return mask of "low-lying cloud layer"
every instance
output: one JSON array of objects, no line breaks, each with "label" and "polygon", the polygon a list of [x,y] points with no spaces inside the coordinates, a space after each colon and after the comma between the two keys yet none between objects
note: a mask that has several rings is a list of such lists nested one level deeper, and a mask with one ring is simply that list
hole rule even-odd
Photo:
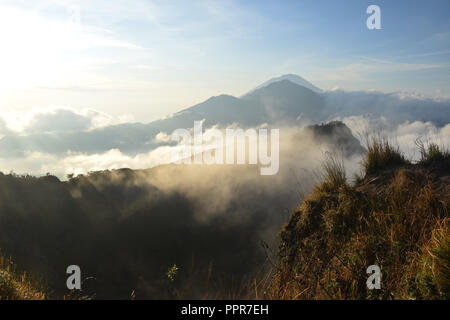
[{"label": "low-lying cloud layer", "polygon": [[359,138],[362,144],[366,143],[366,138],[367,134],[374,136],[382,136],[387,138],[393,143],[399,147],[400,149],[410,160],[415,161],[419,160],[420,154],[416,144],[418,139],[425,143],[434,143],[445,149],[450,149],[450,123],[440,128],[431,122],[414,121],[414,122],[407,121],[398,124],[384,117],[364,116],[352,116],[350,117],[342,117],[335,118],[346,124],[351,129],[355,136]]},{"label": "low-lying cloud layer", "polygon": [[387,93],[360,91],[350,92],[339,90],[326,92],[325,95],[327,114],[332,117],[367,116],[383,117],[387,119],[393,124],[399,124],[407,121],[412,122],[416,121],[431,122],[436,126],[440,127],[450,123],[450,99],[442,98],[429,98],[416,94],[403,92]]},{"label": "low-lying cloud layer", "polygon": [[[76,110],[72,108],[58,108],[36,109],[26,115],[20,116],[11,114],[0,116],[0,136],[9,136],[1,139],[0,171],[41,175],[51,172],[61,178],[68,174],[78,174],[97,170],[122,168],[143,169],[170,162],[170,156],[173,145],[170,138],[172,128],[193,127],[191,119],[198,110],[211,110],[214,106],[214,99],[208,99],[208,109],[201,105],[191,108],[193,111],[179,113],[177,118],[168,118],[148,125],[127,123],[127,117],[116,118],[101,112],[90,109]],[[387,94],[378,92],[346,92],[338,90],[323,93],[325,104],[321,110],[314,111],[307,108],[309,113],[316,113],[312,118],[322,117],[324,121],[335,120],[342,120],[363,143],[364,134],[378,134],[382,133],[395,140],[408,157],[417,159],[415,140],[420,137],[425,141],[437,143],[445,147],[449,145],[450,99],[432,99],[412,94],[398,93]],[[303,113],[300,105],[298,120],[282,128],[288,132],[290,127],[301,127],[309,122],[310,115]],[[269,89],[258,96],[263,105],[272,105],[270,101],[274,88]],[[243,103],[247,100],[237,100],[231,97],[225,97],[224,101]],[[233,123],[233,126],[241,126],[245,127],[246,123]],[[226,115],[230,120],[239,116]],[[111,124],[125,123],[121,126],[110,126]],[[295,91],[291,84],[288,88]],[[284,90],[282,82],[279,87]],[[246,106],[242,105],[237,110]]]}]

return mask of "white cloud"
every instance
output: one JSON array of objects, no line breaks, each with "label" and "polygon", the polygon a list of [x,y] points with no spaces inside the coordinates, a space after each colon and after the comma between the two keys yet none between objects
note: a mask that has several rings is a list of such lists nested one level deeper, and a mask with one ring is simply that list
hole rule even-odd
[{"label": "white cloud", "polygon": [[448,66],[437,64],[409,63],[399,62],[366,57],[358,58],[359,61],[354,63],[338,66],[331,73],[329,70],[325,71],[319,76],[322,80],[333,81],[344,81],[348,82],[361,81],[368,81],[373,74],[378,73],[400,72],[415,71],[429,69],[436,69],[446,67]]},{"label": "white cloud", "polygon": [[157,134],[155,138],[156,142],[161,143],[166,143],[170,141],[171,140],[171,136],[168,134],[164,132],[161,132]]},{"label": "white cloud", "polygon": [[346,117],[372,114],[376,117],[384,117],[388,119],[390,124],[398,124],[407,120],[411,122],[417,121],[421,121],[425,122],[430,121],[439,126],[446,125],[450,120],[450,99],[441,98],[428,98],[419,94],[403,92],[385,93],[374,91],[350,91],[337,90],[325,92],[325,96],[327,112],[331,118],[338,117]]},{"label": "white cloud", "polygon": [[68,174],[84,174],[91,171],[121,169],[119,168],[141,169],[150,168],[158,165],[171,163],[172,147],[167,146],[163,146],[149,152],[130,156],[123,153],[117,149],[112,149],[106,152],[88,155],[83,153],[78,153],[68,152],[63,156],[59,156],[47,153],[35,152],[26,152],[25,156],[18,161],[11,161],[11,159],[0,158],[0,163],[1,171],[6,172],[13,171],[20,174],[27,173],[35,175],[44,175],[48,172],[62,178]]},{"label": "white cloud", "polygon": [[15,112],[10,112],[0,113],[0,135],[2,135],[2,122],[4,127],[3,134],[28,134],[54,132],[87,131],[115,124],[131,122],[135,119],[130,115],[123,115],[119,117],[113,117],[103,112],[92,109],[83,109],[79,110],[68,107],[57,107],[39,108],[35,107],[29,112],[23,114],[19,114]]},{"label": "white cloud", "polygon": [[436,127],[432,122],[412,121],[414,122],[406,121],[399,124],[382,117],[360,116],[349,116],[351,117],[337,118],[348,126],[364,146],[366,135],[375,136],[381,135],[387,138],[395,144],[399,146],[400,150],[410,159],[414,161],[418,160],[420,155],[416,143],[417,139],[422,140],[425,144],[434,143],[445,149],[450,150],[450,123],[442,127]]},{"label": "white cloud", "polygon": [[2,136],[9,134],[11,132],[9,128],[7,127],[6,122],[5,120],[0,117],[0,138],[2,138]]},{"label": "white cloud", "polygon": [[[112,149],[104,153],[91,155],[79,154],[71,154],[57,161],[57,168],[65,173],[73,173],[77,174],[86,173],[90,171],[109,170],[122,168],[139,169],[150,168],[157,165],[170,163],[171,151],[171,147],[164,146],[146,153],[139,154],[135,156],[129,156],[121,152],[117,149]],[[45,172],[46,166],[42,166]]]}]

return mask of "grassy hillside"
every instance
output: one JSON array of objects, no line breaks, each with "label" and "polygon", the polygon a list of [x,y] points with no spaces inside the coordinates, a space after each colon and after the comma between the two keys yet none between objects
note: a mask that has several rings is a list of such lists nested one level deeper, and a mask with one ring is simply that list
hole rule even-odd
[{"label": "grassy hillside", "polygon": [[[412,164],[394,147],[386,141],[374,140],[369,143],[368,151],[363,161],[364,175],[357,178],[354,185],[348,184],[343,166],[340,161],[330,157],[324,165],[324,179],[304,201],[281,232],[281,240],[278,263],[269,294],[273,299],[450,299],[450,156],[433,143],[427,147],[419,143],[422,160],[418,163]],[[368,276],[366,270],[368,266],[377,264],[382,270],[382,290],[368,290],[366,284]]]},{"label": "grassy hillside", "polygon": [[46,297],[45,293],[44,293],[39,290],[35,288],[38,286],[34,285],[26,273],[18,274],[20,273],[15,272],[13,263],[9,260],[0,255],[0,300],[44,300]]}]

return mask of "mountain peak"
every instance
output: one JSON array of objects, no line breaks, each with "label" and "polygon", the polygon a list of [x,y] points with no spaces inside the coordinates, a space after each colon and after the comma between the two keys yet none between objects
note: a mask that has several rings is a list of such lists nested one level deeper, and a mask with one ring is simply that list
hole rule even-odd
[{"label": "mountain peak", "polygon": [[293,74],[286,74],[281,76],[273,78],[265,82],[249,92],[246,95],[252,92],[265,87],[273,83],[274,83],[286,80],[290,81],[298,85],[302,86],[311,90],[315,92],[316,93],[322,93],[323,91],[312,84],[303,78],[297,75]]}]

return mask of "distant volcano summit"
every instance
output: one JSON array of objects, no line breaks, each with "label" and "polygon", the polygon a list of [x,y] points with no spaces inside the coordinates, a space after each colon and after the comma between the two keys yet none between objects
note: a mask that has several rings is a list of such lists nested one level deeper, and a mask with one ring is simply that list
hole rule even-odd
[{"label": "distant volcano summit", "polygon": [[309,82],[303,78],[297,75],[293,74],[288,74],[277,77],[276,77],[269,80],[260,85],[243,96],[250,94],[255,91],[263,88],[273,83],[278,82],[285,80],[291,81],[292,82],[296,84],[309,89],[316,93],[322,93],[323,91]]}]

